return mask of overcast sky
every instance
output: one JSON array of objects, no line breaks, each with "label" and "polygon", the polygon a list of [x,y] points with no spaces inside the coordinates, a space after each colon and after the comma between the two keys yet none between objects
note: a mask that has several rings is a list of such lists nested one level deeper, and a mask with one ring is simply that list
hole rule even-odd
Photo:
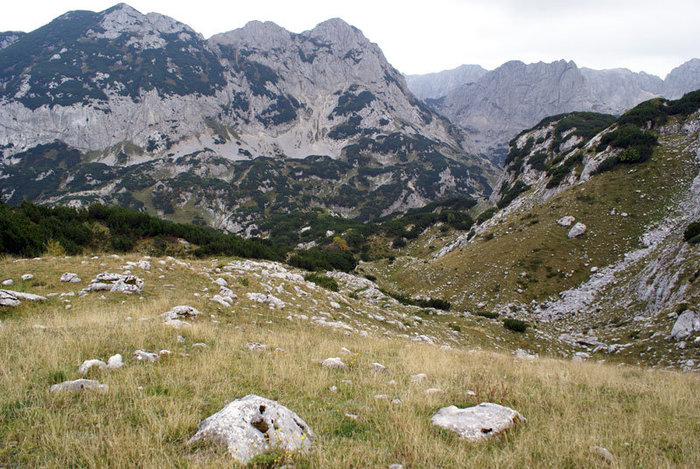
[{"label": "overcast sky", "polygon": [[[700,1],[694,0],[349,0],[342,1],[324,0],[198,0],[183,2],[168,0],[132,0],[127,3],[143,13],[154,11],[170,16],[189,25],[206,37],[241,27],[250,20],[272,21],[294,32],[304,31],[329,18],[339,17],[361,29],[368,38],[382,48],[388,60],[401,71],[409,74],[434,72],[456,67],[461,64],[478,64],[492,70],[507,60],[518,59],[527,63],[562,59],[573,60],[580,66],[602,69],[622,67],[664,76],[674,67],[693,57],[700,57]],[[80,9],[100,11],[112,6],[116,1],[90,0],[4,0],[0,17],[0,31],[13,30],[30,31],[45,24],[66,11]]]}]

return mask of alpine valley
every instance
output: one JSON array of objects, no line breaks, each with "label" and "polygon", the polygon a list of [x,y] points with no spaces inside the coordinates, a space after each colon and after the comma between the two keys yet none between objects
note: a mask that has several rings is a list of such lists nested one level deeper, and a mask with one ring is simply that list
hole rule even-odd
[{"label": "alpine valley", "polygon": [[120,4],[101,12],[71,11],[33,32],[0,32],[0,387],[0,467],[387,467],[391,468],[528,467],[700,467],[700,60],[692,59],[663,78],[627,70],[590,70],[570,61],[530,64],[514,61],[490,71],[473,65],[425,76],[404,76],[388,63],[379,47],[342,19],[330,19],[301,34],[261,21],[207,39],[177,20]]}]

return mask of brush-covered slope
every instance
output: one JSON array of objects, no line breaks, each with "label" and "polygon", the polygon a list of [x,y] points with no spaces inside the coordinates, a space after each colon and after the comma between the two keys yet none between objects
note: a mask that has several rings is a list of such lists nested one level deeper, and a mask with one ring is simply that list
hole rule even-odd
[{"label": "brush-covered slope", "polygon": [[[692,374],[648,372],[639,368],[541,358],[521,359],[507,353],[494,353],[491,336],[523,336],[491,325],[485,318],[468,320],[474,325],[461,331],[446,326],[455,319],[394,304],[365,279],[338,275],[339,292],[330,292],[304,280],[299,272],[280,264],[225,258],[199,261],[99,254],[95,256],[0,260],[3,279],[15,279],[14,289],[45,295],[45,302],[0,309],[0,387],[0,466],[53,466],[236,467],[224,447],[208,444],[189,446],[185,442],[196,433],[199,422],[235,399],[251,393],[274,399],[298,413],[316,434],[310,454],[273,452],[248,467],[280,468],[289,466],[315,468],[388,467],[391,463],[416,468],[480,466],[537,467],[599,467],[606,464],[590,446],[606,447],[620,466],[655,467],[699,465],[697,405],[700,389],[697,377]],[[430,417],[440,408],[451,405],[468,407],[488,400],[515,408],[528,420],[503,436],[474,446],[430,424]],[[108,386],[106,391],[56,395],[47,389],[54,383],[81,377],[77,367],[87,359],[105,359],[119,352],[124,358],[124,366],[111,370],[91,368],[86,376]],[[99,272],[129,271],[146,281],[142,294],[92,292],[85,296],[74,294]],[[190,304],[204,313],[178,329],[165,324],[159,315],[181,304]],[[212,300],[224,281],[238,297],[230,307]],[[339,356],[349,367],[343,371],[323,368],[317,360]],[[155,364],[132,359],[136,349],[160,354]],[[84,279],[77,284],[58,281],[63,272],[74,272]],[[260,303],[256,300],[269,294],[283,302]],[[375,361],[385,366],[388,372],[373,372]],[[410,377],[424,372],[422,381]],[[525,334],[532,342],[540,336]],[[19,279],[30,272],[34,279]]]},{"label": "brush-covered slope", "polygon": [[488,197],[497,170],[486,161],[466,154],[466,138],[411,94],[401,74],[387,62],[380,49],[355,28],[338,19],[328,21],[298,35],[270,23],[253,22],[240,29],[215,36],[207,41],[186,25],[156,13],[144,15],[123,3],[102,12],[72,11],[0,50],[0,119],[1,171],[14,177],[0,181],[4,201],[15,205],[23,200],[80,205],[98,201],[149,209],[181,220],[199,219],[218,227],[240,232],[266,214],[312,206],[328,208],[342,215],[369,218],[423,204],[442,196],[466,193]]},{"label": "brush-covered slope", "polygon": [[[570,342],[573,333],[589,337],[581,340],[590,351],[601,344],[602,358],[621,353],[633,359],[655,364],[679,364],[696,369],[698,365],[698,345],[668,340],[676,315],[688,308],[697,310],[700,299],[700,251],[683,236],[690,224],[700,218],[700,177],[698,171],[700,140],[699,93],[694,92],[677,101],[654,100],[641,104],[616,120],[610,116],[582,113],[551,117],[512,140],[507,166],[493,199],[497,206],[476,219],[482,223],[473,231],[459,235],[432,230],[403,250],[404,256],[391,263],[377,263],[373,272],[397,288],[416,294],[431,293],[452,302],[453,306],[473,312],[498,312],[535,321],[551,321]],[[587,227],[583,235],[571,239],[568,235],[573,225],[565,227],[556,222],[568,215]]]}]

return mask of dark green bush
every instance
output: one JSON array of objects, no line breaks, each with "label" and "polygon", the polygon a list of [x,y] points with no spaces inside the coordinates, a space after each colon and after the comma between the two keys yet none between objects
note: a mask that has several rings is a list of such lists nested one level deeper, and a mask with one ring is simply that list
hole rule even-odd
[{"label": "dark green bush", "polygon": [[700,221],[697,221],[690,224],[684,232],[684,240],[692,244],[696,244],[700,243]]},{"label": "dark green bush", "polygon": [[495,318],[499,317],[499,313],[496,312],[483,311],[475,313],[478,316],[485,317],[491,319],[497,319]]},{"label": "dark green bush", "polygon": [[322,274],[316,273],[312,273],[304,276],[304,280],[312,282],[322,287],[332,291],[337,292],[339,289],[338,283],[335,279]]},{"label": "dark green bush", "polygon": [[313,248],[305,251],[301,250],[295,251],[289,259],[288,263],[292,266],[312,271],[319,271],[338,270],[346,272],[350,272],[356,267],[357,263],[352,253],[348,251],[329,250],[318,248]]},{"label": "dark green bush", "polygon": [[519,332],[522,333],[526,331],[529,326],[528,323],[518,319],[506,318],[503,322],[505,328],[515,332]]}]

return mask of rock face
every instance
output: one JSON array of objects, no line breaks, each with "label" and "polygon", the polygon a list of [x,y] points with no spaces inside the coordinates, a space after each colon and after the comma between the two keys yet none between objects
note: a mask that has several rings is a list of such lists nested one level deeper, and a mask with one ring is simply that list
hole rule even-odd
[{"label": "rock face", "polygon": [[309,450],[312,445],[311,438],[316,436],[306,423],[297,414],[277,402],[255,395],[249,395],[229,403],[221,410],[201,422],[197,432],[187,443],[192,444],[202,440],[225,445],[232,457],[243,464],[247,464],[251,458],[272,448],[277,448],[292,452]]},{"label": "rock face", "polygon": [[432,417],[431,422],[435,425],[455,432],[462,438],[471,442],[477,442],[491,438],[507,430],[519,422],[527,421],[520,413],[507,407],[491,403],[482,403],[473,407],[462,409],[452,406],[442,408]]},{"label": "rock face", "polygon": [[700,332],[700,315],[690,310],[685,310],[678,318],[674,324],[671,333],[671,337],[675,340],[681,340],[689,338],[694,332]]},{"label": "rock face", "polygon": [[663,95],[670,99],[677,99],[681,97],[686,93],[700,89],[700,59],[694,58],[675,68],[670,72],[664,81]]}]

